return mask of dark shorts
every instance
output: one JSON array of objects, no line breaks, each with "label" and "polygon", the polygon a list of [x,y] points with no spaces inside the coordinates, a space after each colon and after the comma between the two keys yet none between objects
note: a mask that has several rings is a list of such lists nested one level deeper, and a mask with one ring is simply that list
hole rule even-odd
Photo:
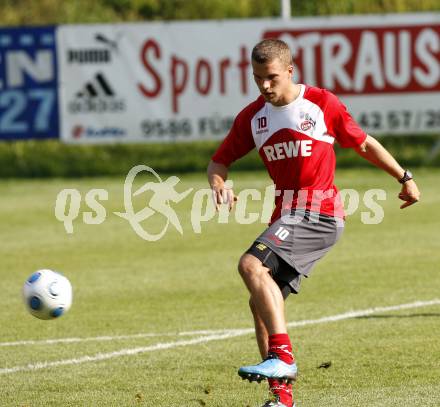
[{"label": "dark shorts", "polygon": [[280,288],[285,299],[291,293],[298,294],[302,277],[308,277],[315,263],[324,256],[337,241],[343,232],[344,220],[320,214],[301,211],[297,211],[290,215],[286,215],[279,219],[267,228],[256,240],[246,253],[251,254],[256,257],[267,267],[271,270],[271,275]]}]

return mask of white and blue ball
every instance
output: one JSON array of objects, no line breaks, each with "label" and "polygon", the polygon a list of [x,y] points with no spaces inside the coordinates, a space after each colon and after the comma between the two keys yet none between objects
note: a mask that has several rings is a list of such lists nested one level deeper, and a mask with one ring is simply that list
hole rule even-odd
[{"label": "white and blue ball", "polygon": [[23,287],[23,296],[25,304],[29,312],[34,316],[40,319],[47,320],[57,318],[63,315],[70,309],[72,302],[72,288],[71,284],[67,278],[61,274],[48,269],[35,271],[26,281]]}]

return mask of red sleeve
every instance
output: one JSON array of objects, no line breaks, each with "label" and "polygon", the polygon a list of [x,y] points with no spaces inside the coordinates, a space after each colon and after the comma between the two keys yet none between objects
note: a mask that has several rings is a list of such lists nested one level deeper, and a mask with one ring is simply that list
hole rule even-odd
[{"label": "red sleeve", "polygon": [[251,104],[240,112],[235,119],[232,127],[227,136],[212,157],[212,161],[222,164],[228,167],[232,163],[245,155],[255,147],[255,143],[252,135],[251,124],[252,112],[254,111],[253,104]]},{"label": "red sleeve", "polygon": [[328,107],[331,111],[332,120],[331,123],[331,129],[332,134],[343,149],[344,148],[357,147],[365,141],[367,135],[353,118],[347,110],[346,106],[334,95],[328,91],[329,99]]}]

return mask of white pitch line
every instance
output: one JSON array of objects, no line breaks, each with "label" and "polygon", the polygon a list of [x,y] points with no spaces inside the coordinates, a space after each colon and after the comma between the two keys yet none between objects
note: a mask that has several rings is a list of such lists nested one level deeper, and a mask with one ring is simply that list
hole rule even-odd
[{"label": "white pitch line", "polygon": [[162,334],[156,333],[139,333],[141,334],[125,335],[108,336],[86,337],[80,337],[60,338],[56,339],[34,340],[27,340],[11,342],[1,342],[0,347],[17,346],[38,345],[42,345],[64,343],[72,343],[94,341],[108,341],[130,339],[140,338],[155,337],[172,336],[176,336],[178,333],[166,333]]},{"label": "white pitch line", "polygon": [[307,320],[291,322],[286,325],[290,328],[293,327],[299,327],[307,325],[318,324],[332,322],[354,318],[363,317],[374,314],[394,311],[398,311],[407,309],[411,309],[430,306],[436,305],[440,305],[440,299],[435,299],[428,301],[418,301],[411,303],[396,305],[394,306],[378,307],[362,310],[355,311],[351,311],[344,313],[312,320]]},{"label": "white pitch line", "polygon": [[[181,335],[194,335],[201,332],[207,333],[210,332],[211,334],[192,339],[158,344],[144,347],[129,348],[107,353],[100,353],[90,356],[87,355],[79,358],[67,359],[49,362],[39,362],[35,364],[31,364],[6,368],[0,368],[0,374],[5,374],[14,373],[22,371],[32,371],[59,366],[72,365],[111,359],[116,357],[127,356],[159,350],[169,349],[184,346],[188,346],[217,340],[228,339],[233,337],[242,336],[254,332],[252,327],[247,329],[235,329],[220,331],[191,331],[178,333]],[[435,299],[430,301],[420,301],[392,306],[372,308],[368,309],[348,312],[322,318],[291,322],[287,324],[289,328],[326,323],[366,316],[379,313],[424,307],[435,305],[440,305],[440,299]],[[64,338],[67,339],[82,339],[80,338]],[[85,340],[91,338],[81,338]]]},{"label": "white pitch line", "polygon": [[126,356],[149,352],[158,350],[162,350],[184,346],[188,346],[216,340],[226,339],[243,334],[240,332],[228,332],[223,334],[217,335],[203,336],[198,338],[173,342],[161,343],[150,346],[125,349],[108,353],[101,353],[91,356],[85,356],[78,358],[68,359],[49,362],[39,362],[35,364],[30,364],[26,365],[0,369],[0,374],[15,373],[21,371],[27,371],[38,370],[50,367],[79,364],[110,359],[122,356]]},{"label": "white pitch line", "polygon": [[20,346],[35,345],[43,345],[65,343],[73,343],[95,341],[103,342],[108,341],[145,338],[154,337],[168,337],[206,335],[214,335],[234,331],[237,329],[224,329],[220,330],[203,330],[195,331],[159,333],[142,333],[127,335],[84,337],[76,337],[40,340],[27,340],[11,342],[0,342],[0,347]]},{"label": "white pitch line", "polygon": [[[110,341],[132,339],[139,339],[153,337],[181,336],[212,335],[234,332],[243,332],[243,329],[224,329],[220,330],[201,330],[177,332],[159,333],[142,333],[126,335],[87,337],[78,337],[38,340],[27,340],[11,342],[0,342],[0,347],[55,344],[62,343],[73,343],[95,341]],[[307,325],[331,322],[363,316],[367,316],[375,313],[395,311],[420,307],[435,305],[440,305],[440,299],[436,299],[429,301],[421,301],[393,306],[372,308],[358,311],[351,311],[341,314],[314,319],[290,322],[286,325],[290,328],[305,326]],[[247,333],[253,332],[253,328],[248,328]]]}]

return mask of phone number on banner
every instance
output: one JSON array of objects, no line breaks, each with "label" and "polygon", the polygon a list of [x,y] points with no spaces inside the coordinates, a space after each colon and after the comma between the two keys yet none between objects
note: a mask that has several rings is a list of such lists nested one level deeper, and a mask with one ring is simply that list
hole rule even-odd
[{"label": "phone number on banner", "polygon": [[212,139],[223,138],[227,134],[232,125],[233,117],[227,117],[213,116],[211,117],[204,117],[193,119],[188,118],[176,119],[148,119],[141,121],[141,130],[142,136],[146,139],[166,140],[169,139],[179,139],[183,140],[188,139],[205,139],[214,138]]},{"label": "phone number on banner", "polygon": [[365,131],[380,132],[378,131],[384,132],[388,131],[395,132],[412,130],[417,131],[425,131],[430,132],[440,129],[440,109],[431,108],[424,110],[397,110],[361,112],[356,118],[357,121]]}]

